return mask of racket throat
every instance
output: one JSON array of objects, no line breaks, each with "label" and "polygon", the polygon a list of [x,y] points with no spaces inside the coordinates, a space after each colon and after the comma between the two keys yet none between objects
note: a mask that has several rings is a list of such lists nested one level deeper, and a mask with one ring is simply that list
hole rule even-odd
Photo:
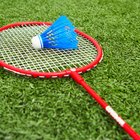
[{"label": "racket throat", "polygon": [[82,85],[82,82],[84,82],[84,80],[76,71],[72,70],[71,69],[71,74],[70,74],[73,80],[79,84]]}]

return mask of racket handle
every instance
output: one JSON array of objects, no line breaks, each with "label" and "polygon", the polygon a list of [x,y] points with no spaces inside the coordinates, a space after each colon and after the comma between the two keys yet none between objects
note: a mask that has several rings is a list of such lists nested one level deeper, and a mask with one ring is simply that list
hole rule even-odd
[{"label": "racket handle", "polygon": [[106,112],[119,124],[134,140],[140,140],[140,137],[128,124],[119,116],[118,115],[103,99],[88,85],[80,75],[76,72],[72,71],[71,74],[71,76],[73,79],[75,81],[83,87],[92,97],[93,98],[97,101]]}]

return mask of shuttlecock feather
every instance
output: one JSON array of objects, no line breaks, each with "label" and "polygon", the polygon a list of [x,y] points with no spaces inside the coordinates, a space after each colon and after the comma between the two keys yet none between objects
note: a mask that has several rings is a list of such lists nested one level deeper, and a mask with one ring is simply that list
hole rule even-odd
[{"label": "shuttlecock feather", "polygon": [[61,16],[47,29],[42,33],[32,38],[32,46],[37,49],[44,48],[62,49],[77,49],[78,47],[77,33],[73,30],[75,30],[75,28],[72,24],[67,18],[66,16]]}]

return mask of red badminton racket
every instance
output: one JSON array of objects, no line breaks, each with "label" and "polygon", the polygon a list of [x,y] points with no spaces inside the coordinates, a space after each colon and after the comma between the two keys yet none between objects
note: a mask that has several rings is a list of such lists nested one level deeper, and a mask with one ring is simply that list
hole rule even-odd
[{"label": "red badminton racket", "polygon": [[61,78],[67,76],[71,76],[71,78],[83,87],[100,105],[123,129],[135,140],[140,140],[140,136],[116,113],[93,89],[89,86],[79,74],[88,71],[93,68],[101,61],[103,54],[102,50],[99,44],[93,38],[82,32],[76,29],[75,31],[78,35],[78,42],[79,40],[78,48],[80,49],[74,50],[58,50],[50,49],[36,50],[32,47],[31,42],[31,38],[36,35],[39,34],[51,25],[51,23],[45,22],[18,22],[20,23],[11,24],[0,28],[0,67],[18,74],[35,77],[48,78],[54,78],[58,77]]}]

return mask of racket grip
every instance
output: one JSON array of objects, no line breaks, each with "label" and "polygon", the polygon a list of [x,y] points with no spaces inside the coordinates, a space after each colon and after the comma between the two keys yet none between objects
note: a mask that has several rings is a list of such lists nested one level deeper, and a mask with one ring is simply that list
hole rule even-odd
[{"label": "racket grip", "polygon": [[80,75],[76,72],[72,71],[71,74],[71,76],[73,79],[75,81],[83,87],[92,97],[93,98],[97,101],[104,110],[117,122],[125,131],[127,133],[135,140],[140,140],[140,136],[130,127],[132,126],[130,126],[119,116],[118,115],[112,108],[112,107],[107,104],[92,88],[88,85]]}]

